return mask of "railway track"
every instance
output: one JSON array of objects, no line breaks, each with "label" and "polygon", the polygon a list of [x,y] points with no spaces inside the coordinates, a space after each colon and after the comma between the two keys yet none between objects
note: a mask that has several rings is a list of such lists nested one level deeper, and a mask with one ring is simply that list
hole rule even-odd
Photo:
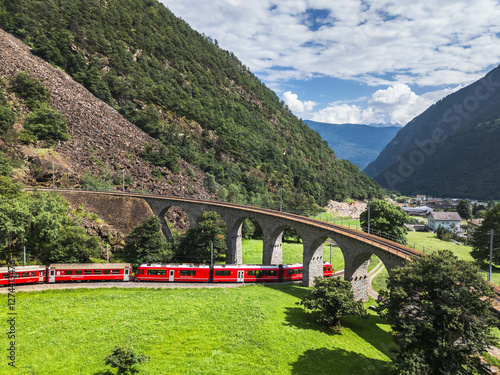
[{"label": "railway track", "polygon": [[[264,213],[279,218],[291,219],[300,223],[312,225],[318,228],[328,230],[357,240],[389,252],[405,259],[409,259],[415,256],[423,256],[422,252],[389,240],[351,228],[295,214],[270,209],[217,201],[189,198],[148,194],[129,193],[117,192],[101,192],[66,189],[37,189],[45,191],[72,192],[77,192],[89,194],[99,194],[104,195],[133,197],[141,199],[148,198],[164,199],[172,201],[186,202],[231,208],[236,208],[247,212]],[[496,297],[493,305],[500,315],[500,287],[490,283],[496,295]],[[34,188],[27,188],[24,190],[34,190]]]}]

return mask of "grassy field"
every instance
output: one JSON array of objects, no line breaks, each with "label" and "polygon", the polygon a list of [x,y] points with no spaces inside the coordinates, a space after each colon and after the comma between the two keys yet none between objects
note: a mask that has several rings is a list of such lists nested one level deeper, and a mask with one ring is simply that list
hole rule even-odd
[{"label": "grassy field", "polygon": [[451,251],[460,259],[468,261],[473,261],[473,259],[470,255],[471,247],[463,245],[457,245],[451,242],[443,241],[437,238],[437,234],[430,232],[408,232],[407,237],[408,241],[417,243],[418,245],[422,245],[430,248],[434,250],[444,250],[446,249]]},{"label": "grassy field", "polygon": [[[337,332],[316,324],[301,307],[296,304],[307,289],[295,285],[255,285],[232,289],[95,289],[61,290],[16,294],[17,330],[16,344],[17,370],[8,368],[5,357],[0,364],[0,374],[62,374],[109,375],[117,373],[104,364],[104,359],[116,345],[132,340],[137,352],[151,356],[150,362],[138,367],[138,374],[289,374],[387,374],[390,364],[389,356],[394,345],[387,324],[372,312],[369,319],[344,318],[342,322],[343,329]],[[0,305],[7,307],[7,298],[2,294]],[[3,335],[3,347],[7,346],[7,338]],[[3,314],[6,323],[6,307]]]},{"label": "grassy field", "polygon": [[[262,240],[242,240],[242,246],[243,264],[262,264],[263,244]],[[283,242],[283,263],[287,264],[292,263],[302,263],[303,259],[303,248],[302,243],[295,243]],[[334,270],[344,269],[344,259],[339,247],[332,247],[332,263]],[[326,243],[323,248],[323,257],[324,261],[330,261],[330,246]]]}]

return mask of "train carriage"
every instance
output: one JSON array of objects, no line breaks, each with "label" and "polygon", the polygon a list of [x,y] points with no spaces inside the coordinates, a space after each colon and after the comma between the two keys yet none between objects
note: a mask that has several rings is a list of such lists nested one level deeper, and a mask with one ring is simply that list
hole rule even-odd
[{"label": "train carriage", "polygon": [[100,281],[130,281],[132,266],[130,263],[85,263],[81,264],[51,264],[47,270],[47,283],[64,282]]},{"label": "train carriage", "polygon": [[215,265],[213,271],[213,282],[270,282],[279,281],[279,266],[272,265],[268,266],[264,265]]},{"label": "train carriage", "polygon": [[46,266],[44,265],[34,265],[30,266],[17,266],[9,268],[10,267],[0,267],[0,285],[19,284],[39,283],[43,283],[45,278]]},{"label": "train carriage", "polygon": [[143,264],[137,268],[134,278],[137,281],[186,282],[208,282],[210,279],[210,266],[201,264],[163,264],[160,263],[156,264]]}]

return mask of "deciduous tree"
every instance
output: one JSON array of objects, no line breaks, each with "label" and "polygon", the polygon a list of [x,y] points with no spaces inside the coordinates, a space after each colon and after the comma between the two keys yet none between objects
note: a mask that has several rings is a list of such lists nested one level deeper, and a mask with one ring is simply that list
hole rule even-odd
[{"label": "deciduous tree", "polygon": [[495,340],[490,330],[498,322],[491,312],[492,290],[478,270],[473,264],[460,260],[450,252],[446,250],[417,258],[392,271],[389,276],[387,291],[381,291],[378,299],[380,313],[391,324],[395,341],[398,347],[394,365],[397,374],[405,375],[424,374],[463,374],[476,373],[480,366],[479,355],[489,346],[494,344]]},{"label": "deciduous tree", "polygon": [[171,257],[172,253],[165,238],[161,232],[161,224],[159,218],[155,216],[146,219],[138,226],[126,237],[125,242],[124,253],[135,268],[143,263],[154,262],[167,262]]},{"label": "deciduous tree", "polygon": [[[409,215],[399,207],[385,201],[377,200],[370,203],[370,233],[382,236],[384,234],[389,235],[392,240],[402,243],[406,243],[405,237],[407,233],[407,229],[403,225],[410,220]],[[366,232],[368,225],[368,207],[367,210],[363,211],[360,216],[360,223]]]},{"label": "deciduous tree", "polygon": [[361,301],[355,301],[350,282],[333,277],[323,278],[318,276],[315,280],[315,284],[310,292],[304,296],[300,304],[311,311],[317,321],[325,324],[329,326],[340,326],[340,318],[349,315],[356,315],[360,317],[366,316],[366,311]]},{"label": "deciduous tree", "polygon": [[485,262],[489,260],[491,231],[492,229],[494,231],[493,246],[494,244],[493,259],[494,263],[500,264],[500,204],[497,204],[490,209],[486,214],[481,226],[474,231],[472,241],[473,250],[471,252],[471,256],[478,261]]}]

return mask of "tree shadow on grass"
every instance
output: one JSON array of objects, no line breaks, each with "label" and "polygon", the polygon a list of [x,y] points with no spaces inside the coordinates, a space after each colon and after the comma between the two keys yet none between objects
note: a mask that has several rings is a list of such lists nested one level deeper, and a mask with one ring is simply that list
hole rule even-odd
[{"label": "tree shadow on grass", "polygon": [[115,375],[115,372],[112,372],[112,371],[108,369],[109,370],[102,370],[95,373],[92,375]]},{"label": "tree shadow on grass", "polygon": [[322,375],[329,375],[333,374],[338,375],[367,374],[373,375],[378,374],[386,375],[391,373],[390,362],[369,358],[361,354],[341,349],[334,348],[334,349],[321,348],[319,349],[309,350],[300,355],[297,361],[292,364],[292,374],[297,375],[309,374]]},{"label": "tree shadow on grass", "polygon": [[305,311],[302,307],[287,307],[285,311],[285,317],[286,323],[283,325],[289,326],[293,326],[300,329],[318,331],[328,335],[341,334],[341,330],[337,330],[321,324],[315,321],[313,316]]},{"label": "tree shadow on grass", "polygon": [[281,283],[279,284],[265,284],[265,286],[274,290],[279,291],[300,299],[310,290],[298,283]]},{"label": "tree shadow on grass", "polygon": [[393,340],[391,333],[381,328],[380,325],[387,325],[388,323],[378,315],[370,314],[368,319],[359,319],[353,316],[350,316],[342,319],[342,324],[345,328],[349,328],[351,330],[361,338],[381,352],[390,357],[394,357],[394,352],[396,349],[396,345]]}]

